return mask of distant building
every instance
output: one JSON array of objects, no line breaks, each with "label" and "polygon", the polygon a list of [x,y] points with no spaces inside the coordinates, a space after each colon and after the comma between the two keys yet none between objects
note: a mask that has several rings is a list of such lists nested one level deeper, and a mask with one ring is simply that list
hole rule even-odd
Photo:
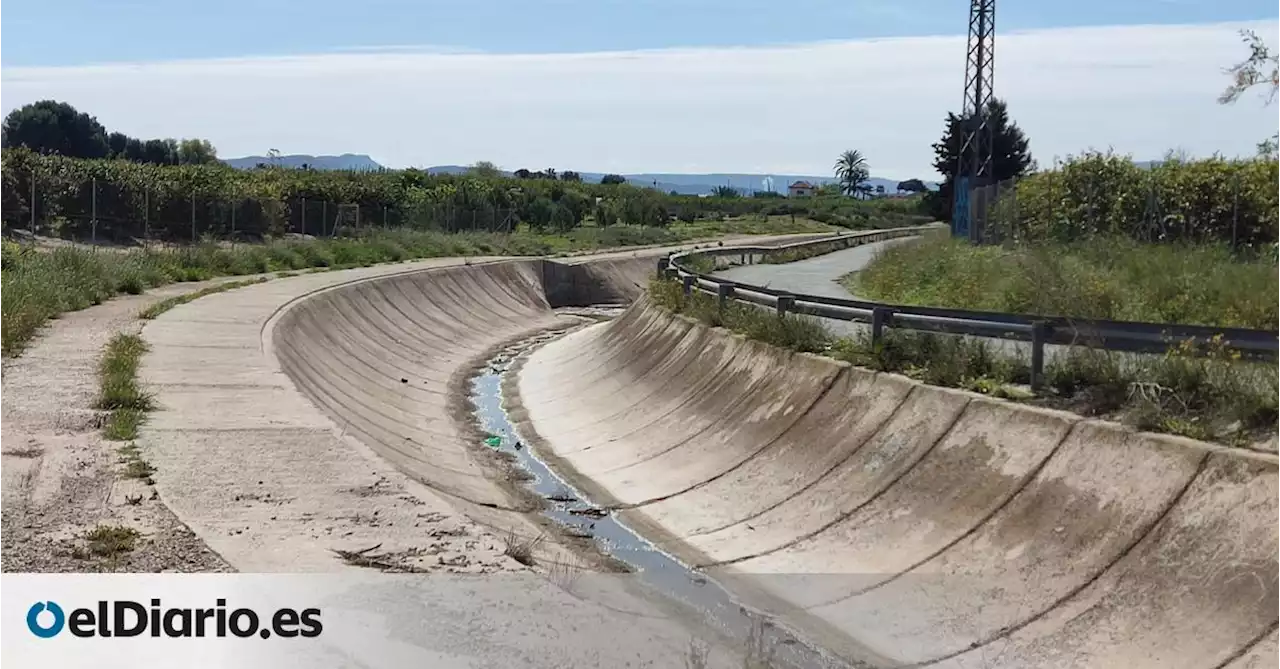
[{"label": "distant building", "polygon": [[810,197],[816,195],[819,187],[807,181],[800,180],[793,183],[788,187],[788,197]]}]

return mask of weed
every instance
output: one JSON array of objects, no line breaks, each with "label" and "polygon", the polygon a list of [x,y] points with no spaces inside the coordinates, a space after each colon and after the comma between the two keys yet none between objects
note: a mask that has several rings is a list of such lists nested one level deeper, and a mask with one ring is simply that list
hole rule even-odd
[{"label": "weed", "polygon": [[110,412],[103,430],[104,439],[115,441],[127,441],[137,438],[139,428],[145,419],[145,412],[136,408],[119,408]]},{"label": "weed", "polygon": [[127,462],[123,475],[125,478],[145,480],[149,480],[156,471],[156,470],[151,464],[144,460],[138,459],[134,459]]},{"label": "weed", "polygon": [[1043,243],[1035,245],[975,246],[943,236],[929,236],[919,243],[895,245],[882,250],[868,267],[841,281],[857,294],[892,303],[1071,317],[1274,329],[1280,315],[1275,260],[1266,257],[1248,258],[1233,256],[1227,247],[1211,245],[1143,244],[1122,237],[1095,237],[1073,243]]},{"label": "weed", "polygon": [[1069,347],[1050,356],[1044,371],[1044,390],[1037,396],[1025,388],[1030,381],[1030,367],[1024,356],[1001,351],[1001,344],[986,339],[889,329],[874,345],[868,335],[833,338],[817,320],[787,317],[781,319],[772,311],[733,301],[720,309],[714,297],[697,292],[686,297],[679,282],[654,278],[647,291],[650,301],[659,307],[697,319],[708,326],[725,327],[748,337],[792,350],[817,352],[872,370],[903,374],[929,384],[964,389],[1000,398],[1071,409],[1084,415],[1115,418],[1138,428],[1239,445],[1270,434],[1280,416],[1277,407],[1278,385],[1275,366],[1242,361],[1238,353],[1227,349],[1220,340],[1211,343],[1206,351],[1195,351],[1188,343],[1172,347],[1164,357],[1140,356],[1078,346]]},{"label": "weed", "polygon": [[571,562],[559,562],[561,561],[550,562],[547,566],[549,580],[561,588],[567,591],[571,591],[573,586],[578,580],[584,570],[584,566],[575,560]]},{"label": "weed", "polygon": [[[582,227],[559,235],[522,231],[506,233],[469,232],[456,234],[404,228],[370,231],[351,238],[270,241],[225,248],[211,242],[170,250],[135,250],[104,252],[68,246],[48,252],[6,245],[3,260],[3,289],[0,293],[0,338],[4,357],[18,355],[34,335],[50,319],[62,313],[82,309],[121,293],[134,293],[173,282],[207,280],[218,276],[273,272],[288,274],[327,270],[336,266],[366,266],[377,263],[446,256],[535,256],[633,246],[672,244],[691,238],[729,232],[753,234],[826,230],[810,221],[789,222],[779,217],[763,222],[730,221],[723,224],[686,226],[669,229],[636,226]],[[150,318],[181,302],[156,307]]]},{"label": "weed", "polygon": [[131,551],[135,548],[140,535],[136,529],[119,525],[98,525],[84,535],[90,554],[101,557],[115,557]]},{"label": "weed", "polygon": [[535,550],[545,541],[545,535],[540,534],[535,537],[526,539],[518,536],[512,530],[504,538],[504,547],[503,554],[526,566],[532,566],[536,565]]},{"label": "weed", "polygon": [[136,375],[142,354],[147,351],[147,344],[137,335],[120,333],[114,336],[107,344],[99,364],[99,376],[100,384],[99,395],[94,407],[104,410],[132,409],[138,411],[146,411],[152,408],[152,399],[150,395],[141,390],[137,382]]},{"label": "weed", "polygon": [[150,306],[139,313],[139,318],[147,320],[153,319],[165,312],[175,307],[206,296],[268,281],[267,276],[253,279],[237,281],[232,281],[208,287],[182,295],[165,299]]}]

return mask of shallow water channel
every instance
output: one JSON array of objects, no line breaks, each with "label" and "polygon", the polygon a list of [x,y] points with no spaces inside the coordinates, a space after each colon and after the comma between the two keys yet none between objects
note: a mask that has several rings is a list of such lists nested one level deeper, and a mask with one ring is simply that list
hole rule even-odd
[{"label": "shallow water channel", "polygon": [[[498,439],[497,445],[483,445],[512,455],[517,466],[528,473],[529,478],[524,484],[549,502],[542,513],[567,529],[570,534],[592,538],[602,552],[628,565],[645,585],[698,611],[718,630],[747,647],[767,649],[768,664],[762,666],[807,668],[826,667],[857,667],[861,665],[840,660],[810,646],[783,629],[739,605],[719,583],[662,551],[590,500],[553,471],[525,443],[509,420],[503,405],[501,384],[513,361],[545,341],[565,334],[567,330],[542,335],[511,346],[490,360],[483,372],[473,378],[472,400],[481,430]],[[600,317],[603,312],[593,312],[592,316]]]}]

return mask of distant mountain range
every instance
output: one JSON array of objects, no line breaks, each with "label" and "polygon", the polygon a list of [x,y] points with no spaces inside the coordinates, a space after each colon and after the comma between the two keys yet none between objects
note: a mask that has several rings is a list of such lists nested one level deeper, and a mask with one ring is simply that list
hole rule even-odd
[{"label": "distant mountain range", "polygon": [[[796,181],[807,181],[816,185],[822,185],[836,181],[831,177],[804,175],[734,173],[691,174],[660,173],[622,174],[633,185],[656,188],[665,192],[674,191],[681,194],[705,195],[711,193],[716,187],[727,185],[748,194],[760,191],[786,192],[787,186]],[[251,169],[260,164],[275,164],[285,167],[299,168],[305,166],[315,169],[330,170],[377,170],[383,167],[366,154],[344,154],[338,156],[284,155],[272,157],[258,156],[224,159],[225,164],[242,169]],[[428,174],[454,174],[465,173],[469,167],[456,165],[426,167]],[[873,177],[869,181],[872,188],[882,186],[889,193],[895,192],[899,181]],[[584,181],[598,183],[605,174],[592,172],[578,172]],[[937,182],[925,181],[926,186],[936,190]]]},{"label": "distant mountain range", "polygon": [[[834,182],[835,178],[806,175],[735,173],[688,174],[665,173],[622,174],[632,185],[655,188],[667,192],[674,191],[680,194],[709,195],[716,187],[728,185],[747,194],[760,191],[786,192],[788,186],[796,181],[807,181],[818,186]],[[469,168],[465,166],[450,165],[426,168],[429,173],[457,174],[466,172]],[[868,180],[872,188],[882,185],[889,194],[895,192],[899,181],[874,177]],[[599,182],[606,174],[591,172],[578,172],[583,180],[589,182]],[[939,185],[935,182],[923,181],[928,188],[935,189]]]},{"label": "distant mountain range", "polygon": [[294,154],[275,156],[250,156],[238,158],[223,159],[223,162],[234,168],[243,169],[251,169],[260,164],[275,164],[283,167],[298,168],[305,166],[321,170],[348,170],[369,171],[382,169],[383,167],[366,154],[344,154],[336,156],[317,156]]}]

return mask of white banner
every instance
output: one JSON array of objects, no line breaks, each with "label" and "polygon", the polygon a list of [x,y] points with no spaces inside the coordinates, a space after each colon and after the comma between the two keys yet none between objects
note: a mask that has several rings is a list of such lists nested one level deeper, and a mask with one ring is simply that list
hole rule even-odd
[{"label": "white banner", "polygon": [[705,666],[733,666],[741,661],[733,645],[672,604],[646,595],[632,577],[586,574],[554,582],[541,575],[437,576],[352,572],[327,575],[158,574],[3,574],[0,578],[0,660],[6,668],[66,669],[162,667],[306,668],[349,667],[428,669],[438,667],[525,667],[686,666],[692,655],[704,655]]}]

